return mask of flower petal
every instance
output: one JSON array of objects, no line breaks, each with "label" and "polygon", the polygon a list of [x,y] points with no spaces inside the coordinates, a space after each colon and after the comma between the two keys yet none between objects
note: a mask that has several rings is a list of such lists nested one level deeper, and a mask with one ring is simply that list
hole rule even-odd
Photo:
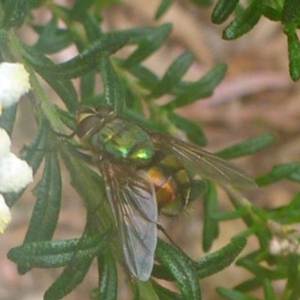
[{"label": "flower petal", "polygon": [[4,193],[9,192],[18,192],[27,186],[31,182],[33,181],[33,176],[31,167],[27,163],[26,161],[20,159],[12,153],[9,153],[0,158],[0,191]]}]

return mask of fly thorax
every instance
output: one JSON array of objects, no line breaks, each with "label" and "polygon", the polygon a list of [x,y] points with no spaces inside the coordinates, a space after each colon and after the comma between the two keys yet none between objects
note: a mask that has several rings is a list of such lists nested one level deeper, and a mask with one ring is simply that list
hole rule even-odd
[{"label": "fly thorax", "polygon": [[144,165],[150,162],[155,151],[154,146],[151,140],[146,140],[142,141],[139,141],[141,142],[135,144],[133,148],[130,149],[129,156],[128,156],[132,161],[137,162],[138,165]]},{"label": "fly thorax", "polygon": [[120,119],[115,119],[108,123],[103,126],[97,135],[93,136],[92,141],[93,145],[98,145],[103,147],[102,150],[112,159],[118,162],[131,163],[140,166],[148,163],[151,159],[154,153],[154,146],[151,139],[147,133],[139,127]]}]

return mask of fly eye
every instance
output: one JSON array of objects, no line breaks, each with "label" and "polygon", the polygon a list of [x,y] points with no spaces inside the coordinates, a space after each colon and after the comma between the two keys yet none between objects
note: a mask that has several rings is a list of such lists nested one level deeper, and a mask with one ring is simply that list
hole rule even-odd
[{"label": "fly eye", "polygon": [[100,117],[103,118],[113,113],[113,109],[109,106],[103,106],[95,108],[94,112]]}]

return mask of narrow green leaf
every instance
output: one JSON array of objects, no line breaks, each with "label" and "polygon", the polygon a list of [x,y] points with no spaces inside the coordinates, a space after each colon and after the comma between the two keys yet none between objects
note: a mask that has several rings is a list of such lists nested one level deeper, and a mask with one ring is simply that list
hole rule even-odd
[{"label": "narrow green leaf", "polygon": [[[46,292],[44,296],[44,300],[56,300],[61,299],[69,293],[74,290],[77,285],[80,284],[85,277],[88,270],[89,269],[95,254],[86,255],[83,259],[82,256],[81,251],[77,251],[73,257],[69,264],[62,273],[56,280],[49,288]],[[107,235],[102,235],[102,240],[98,246],[98,251],[100,251],[99,248],[105,244],[107,239]]]},{"label": "narrow green leaf", "polygon": [[300,206],[300,193],[297,193],[287,205],[282,206],[272,209],[273,210],[269,212],[269,218],[275,220],[280,223],[283,224],[292,224],[299,223],[300,221],[300,215],[298,210]]},{"label": "narrow green leaf", "polygon": [[271,280],[265,279],[263,280],[264,294],[264,299],[267,300],[274,300],[279,299],[276,296],[275,292],[270,281]]},{"label": "narrow green leaf", "polygon": [[96,0],[86,0],[84,1],[75,1],[72,8],[70,15],[72,19],[80,22],[80,23],[84,22],[84,18],[85,19],[87,14],[86,14],[89,9],[95,1]]},{"label": "narrow green leaf", "polygon": [[219,233],[219,226],[218,222],[214,217],[217,211],[218,203],[217,194],[215,186],[213,183],[208,181],[207,188],[204,194],[203,199],[203,209],[204,213],[203,228],[202,247],[205,252],[209,251],[212,245],[214,240],[218,237]]},{"label": "narrow green leaf", "polygon": [[197,265],[197,272],[199,278],[204,278],[216,273],[229,266],[236,258],[239,255],[246,245],[247,240],[244,238],[233,238],[229,244],[225,246],[221,249],[213,253],[209,254],[202,258],[198,260]]},{"label": "narrow green leaf", "polygon": [[287,176],[287,179],[298,182],[300,182],[300,168],[299,168],[297,169],[296,170],[296,171],[292,173]]},{"label": "narrow green leaf", "polygon": [[283,8],[281,18],[283,24],[289,23],[292,22],[299,22],[300,20],[299,16],[300,14],[300,2],[297,0],[285,0],[283,3]]},{"label": "narrow green leaf", "polygon": [[35,52],[29,47],[24,46],[25,52],[25,57],[37,72],[43,76],[59,79],[70,79],[79,77],[88,72],[96,69],[97,68],[102,57],[110,55],[124,46],[128,40],[128,36],[119,31],[119,33],[111,32],[106,34],[105,34],[99,39],[90,44],[88,48],[87,48],[75,57],[63,63],[57,65],[53,63],[48,59]]},{"label": "narrow green leaf", "polygon": [[[102,33],[103,34],[99,25],[99,24],[101,21],[97,15],[90,13],[92,12],[86,11],[81,21],[82,21],[85,31],[89,41],[91,42],[96,40],[101,37]],[[84,1],[77,1],[77,3],[81,3]]]},{"label": "narrow green leaf", "polygon": [[139,81],[140,85],[149,90],[151,90],[153,86],[156,86],[159,82],[159,80],[156,74],[151,71],[147,68],[141,65],[136,65],[127,69],[128,73],[129,72],[136,77]]},{"label": "narrow green leaf", "polygon": [[53,268],[65,266],[73,259],[76,251],[78,251],[76,255],[78,259],[82,259],[85,257],[89,257],[98,254],[104,242],[106,243],[107,234],[98,234],[93,236],[76,239],[55,241],[43,241],[26,243],[11,249],[8,253],[8,258],[12,261],[28,268],[36,267],[39,268]]},{"label": "narrow green leaf", "polygon": [[291,78],[295,81],[299,80],[300,76],[300,43],[297,35],[295,31],[289,33],[287,32],[288,44],[289,67],[289,70]]},{"label": "narrow green leaf", "polygon": [[52,17],[52,19],[44,26],[32,26],[38,33],[38,39],[34,46],[37,50],[41,52],[46,54],[50,54],[55,53],[62,50],[67,47],[74,42],[75,37],[73,36],[72,32],[66,29],[58,28],[57,21],[56,17]]},{"label": "narrow green leaf", "polygon": [[30,8],[36,8],[43,4],[46,0],[27,0],[28,4]]},{"label": "narrow green leaf", "polygon": [[154,264],[152,272],[152,276],[156,278],[161,279],[168,281],[174,281],[174,278],[172,274],[168,268],[167,267],[167,266],[160,264]]},{"label": "narrow green leaf", "polygon": [[251,252],[238,259],[236,263],[237,266],[243,265],[243,262],[246,261],[254,261],[258,262],[262,260],[258,258],[262,257],[261,256],[261,250],[255,250]]},{"label": "narrow green leaf", "polygon": [[128,42],[129,37],[127,33],[122,31],[117,31],[115,32],[111,31],[103,35],[88,46],[88,48],[84,50],[81,54],[68,62],[67,63],[71,66],[70,67],[79,63],[85,63],[92,67],[96,62],[99,57],[103,56],[107,56],[113,54],[120,49],[125,46]]},{"label": "narrow green leaf", "polygon": [[133,88],[132,81],[132,79],[130,79],[126,76],[121,75],[120,78],[121,84],[124,92],[124,96],[126,105],[125,106],[127,107],[121,112],[124,112],[126,108],[127,108],[133,111],[134,111],[135,114],[143,116],[145,112],[144,110],[145,108],[144,103],[145,102],[141,101],[141,96],[140,92],[137,92],[136,88]]},{"label": "narrow green leaf", "polygon": [[238,261],[237,265],[242,266],[257,277],[262,279],[277,280],[285,278],[287,276],[286,271],[287,270],[279,267],[277,269],[275,268],[269,268],[261,266],[258,262],[248,259],[242,259]]},{"label": "narrow green leaf", "polygon": [[216,24],[220,24],[224,22],[234,10],[236,6],[239,2],[239,0],[219,0],[217,4],[216,4],[212,13],[211,18],[212,22]]},{"label": "narrow green leaf", "polygon": [[223,38],[226,40],[230,40],[235,39],[241,36],[253,28],[254,26],[259,20],[262,14],[263,6],[263,2],[260,0],[253,0],[253,2],[239,15],[224,29],[223,34]]},{"label": "narrow green leaf", "polygon": [[[149,35],[151,35],[155,33],[157,29],[156,27],[138,27],[134,28],[129,28],[131,29],[122,30],[122,33],[127,35],[129,39],[128,40],[128,44],[132,45],[139,44],[144,41],[145,37]],[[116,33],[120,31],[115,31]]]},{"label": "narrow green leaf", "polygon": [[[70,136],[74,131],[76,127],[76,123],[75,119],[74,112],[70,112],[66,110],[62,109],[61,109],[57,106],[55,107],[57,115],[62,123],[71,130]],[[56,132],[52,131],[52,132],[59,140],[62,136]],[[63,136],[68,136],[68,134],[63,134]],[[55,152],[58,149],[54,149]]]},{"label": "narrow green leaf", "polygon": [[221,287],[217,287],[216,290],[218,293],[220,295],[226,299],[231,300],[259,300],[261,299],[248,295],[247,295],[238,291],[232,289],[228,289]]},{"label": "narrow green leaf", "polygon": [[[244,238],[246,239],[253,235],[257,235],[257,228],[255,226],[251,226],[251,227],[242,231],[235,235],[236,238]],[[243,218],[244,219],[245,219],[244,215]],[[248,225],[246,222],[245,223]]]},{"label": "narrow green leaf", "polygon": [[163,77],[158,83],[157,85],[153,87],[149,97],[153,99],[153,98],[157,98],[169,92],[173,87],[177,85],[190,66],[193,60],[194,55],[190,52],[185,52],[176,59],[170,66],[167,70]]},{"label": "narrow green leaf", "polygon": [[65,268],[63,272],[47,290],[44,295],[44,300],[58,300],[64,298],[68,294],[73,291],[76,287],[78,285],[82,282],[86,275],[89,269],[93,259],[93,257],[87,257],[83,259],[78,260],[75,256],[72,263],[69,267]]},{"label": "narrow green leaf", "polygon": [[286,298],[289,300],[298,300],[300,296],[300,288],[299,283],[300,277],[299,266],[300,262],[299,255],[293,254],[295,255],[291,255],[288,259],[288,265],[287,284],[287,290],[289,294],[290,295]]},{"label": "narrow green leaf", "polygon": [[65,104],[68,111],[75,113],[77,111],[78,107],[78,98],[76,90],[73,84],[70,80],[63,80],[59,79],[43,74],[42,76],[53,89]]},{"label": "narrow green leaf", "polygon": [[155,18],[156,20],[163,16],[163,15],[169,8],[173,3],[173,0],[161,0],[160,4],[157,10],[156,9]]},{"label": "narrow green leaf", "polygon": [[30,225],[24,242],[31,241],[46,240],[51,238],[56,226],[60,209],[61,193],[61,178],[60,167],[58,161],[57,156],[55,152],[47,152],[45,158],[45,165],[43,174],[41,179],[37,185],[34,190],[34,194],[36,195],[37,199]]},{"label": "narrow green leaf", "polygon": [[6,29],[16,26],[18,27],[22,25],[26,18],[29,11],[29,9],[27,1],[21,0],[9,0],[4,2],[4,9],[3,14],[4,18],[2,26]]},{"label": "narrow green leaf", "polygon": [[102,78],[104,87],[104,96],[105,104],[113,107],[116,112],[120,112],[124,109],[125,105],[125,101],[124,92],[122,85],[117,74],[114,69],[110,60],[109,57],[104,56],[100,59],[99,64],[99,69],[101,73]]},{"label": "narrow green leaf", "polygon": [[281,10],[277,9],[274,8],[265,4],[263,7],[263,15],[267,18],[272,21],[280,21],[281,19]]},{"label": "narrow green leaf", "polygon": [[53,69],[57,66],[47,57],[38,51],[33,47],[24,43],[22,44],[21,44],[23,51],[23,56],[26,61],[40,74],[44,74],[43,69],[44,68],[49,67]]},{"label": "narrow green leaf", "polygon": [[53,89],[63,101],[68,109],[73,112],[77,111],[78,106],[77,101],[77,95],[76,91],[72,82],[66,79],[62,79],[58,76],[50,75],[45,72],[45,69],[55,69],[57,66],[48,58],[33,48],[23,43],[23,54],[24,58],[43,78]]},{"label": "narrow green leaf", "polygon": [[[261,278],[254,277],[244,281],[234,287],[234,289],[244,293],[247,292],[249,292],[262,287],[263,283],[263,279]],[[275,298],[273,299],[275,300]]]},{"label": "narrow green leaf", "polygon": [[177,97],[169,103],[163,106],[164,109],[167,109],[172,111],[176,108],[181,107],[188,104],[193,102],[201,98],[204,98],[212,95],[214,89],[223,78],[225,74],[227,67],[225,64],[219,64],[202,77],[201,79],[195,82],[184,84],[177,93]]},{"label": "narrow green leaf", "polygon": [[246,213],[248,212],[248,208],[244,207],[241,208],[237,210],[224,211],[220,211],[215,213],[214,217],[218,222],[222,221],[226,221],[235,219],[240,218]]},{"label": "narrow green leaf", "polygon": [[153,279],[152,284],[153,286],[160,298],[158,299],[163,300],[181,300],[183,299],[182,296],[177,293],[174,292],[160,285],[155,281]]},{"label": "narrow green leaf", "polygon": [[125,109],[122,113],[122,117],[131,122],[133,122],[146,129],[153,131],[160,131],[161,129],[160,125],[157,123],[152,122],[151,119],[146,118],[143,114],[142,112],[139,114],[135,113],[137,112],[129,109]]},{"label": "narrow green leaf", "polygon": [[177,283],[182,295],[184,300],[200,300],[201,296],[200,289],[198,281],[197,274],[193,261],[177,248],[175,246],[168,244],[164,242],[160,239],[158,239],[156,254],[160,261],[164,265],[168,268],[175,279]]},{"label": "narrow green leaf", "polygon": [[98,264],[99,282],[99,286],[93,291],[94,299],[116,300],[117,298],[118,287],[117,274],[116,263],[114,259],[110,253],[106,252],[98,256]]},{"label": "narrow green leaf", "polygon": [[60,210],[61,200],[61,178],[60,167],[58,162],[56,152],[48,152],[45,157],[45,165],[41,180],[39,182],[34,189],[34,193],[37,199],[34,208],[30,223],[25,238],[24,243],[38,241],[48,240],[52,238],[57,223]]},{"label": "narrow green leaf", "polygon": [[243,141],[225,149],[218,152],[214,154],[224,159],[230,159],[254,153],[268,146],[274,142],[275,138],[273,135],[267,134],[263,134],[256,136]]},{"label": "narrow green leaf", "polygon": [[165,41],[169,34],[171,30],[171,25],[169,24],[164,24],[159,27],[156,28],[155,31],[151,32],[150,34],[146,35],[140,43],[138,47],[123,63],[123,67],[127,69],[139,64],[143,61],[160,47]]},{"label": "narrow green leaf", "polygon": [[[96,72],[92,71],[84,75],[80,78],[80,95],[82,99],[88,98],[92,97],[95,93],[95,92]],[[81,101],[84,102],[84,101],[85,100]]]},{"label": "narrow green leaf", "polygon": [[149,280],[147,281],[137,281],[133,282],[135,283],[134,290],[135,288],[134,296],[133,300],[161,300],[160,296],[159,298],[158,296],[153,288],[152,283],[153,282]]},{"label": "narrow green leaf", "polygon": [[260,186],[262,186],[270,184],[285,178],[289,178],[292,174],[297,172],[298,174],[300,167],[300,163],[298,162],[293,162],[289,163],[276,165],[272,168],[272,170],[265,174],[257,178],[256,179],[256,183]]},{"label": "narrow green leaf", "polygon": [[205,136],[204,133],[199,125],[192,121],[182,117],[174,113],[170,112],[169,111],[168,116],[168,117],[173,124],[179,129],[183,131],[187,136],[188,139],[194,143],[200,146],[204,146],[205,145],[207,141]]}]

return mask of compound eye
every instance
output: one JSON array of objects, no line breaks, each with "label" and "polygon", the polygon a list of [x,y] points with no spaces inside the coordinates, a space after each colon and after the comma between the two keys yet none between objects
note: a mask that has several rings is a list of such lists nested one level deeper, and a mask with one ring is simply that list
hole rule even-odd
[{"label": "compound eye", "polygon": [[113,113],[113,111],[112,107],[108,106],[103,106],[95,108],[95,111],[97,115],[101,118],[103,118]]}]

